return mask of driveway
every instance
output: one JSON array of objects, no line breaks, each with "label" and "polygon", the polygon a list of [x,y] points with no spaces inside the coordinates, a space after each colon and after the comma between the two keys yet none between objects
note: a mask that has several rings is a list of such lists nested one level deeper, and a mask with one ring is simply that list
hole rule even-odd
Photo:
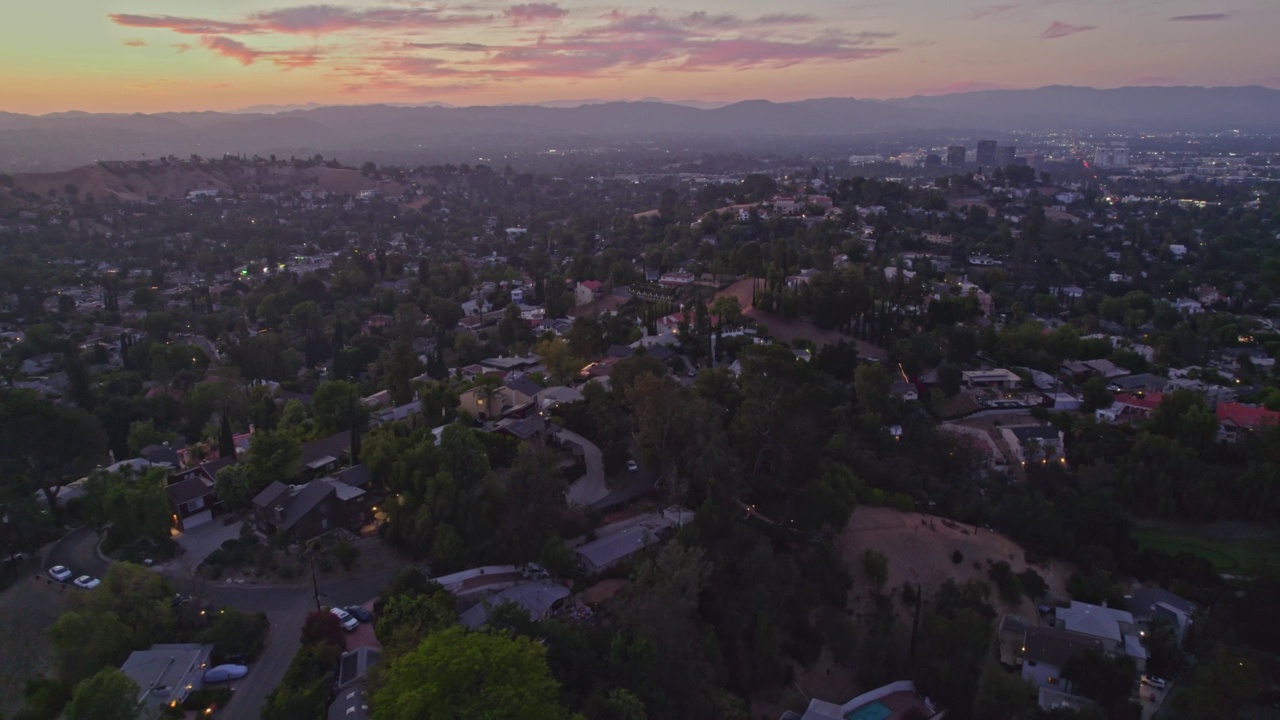
[{"label": "driveway", "polygon": [[583,477],[571,484],[567,493],[567,501],[573,505],[590,505],[609,495],[609,489],[606,482],[601,451],[596,445],[581,435],[565,429],[560,429],[557,436],[564,444],[577,447],[582,453],[586,467],[586,472]]},{"label": "driveway", "polygon": [[216,518],[187,532],[174,535],[173,540],[185,551],[182,555],[160,567],[161,571],[168,575],[186,577],[190,577],[205,559],[225,542],[239,537],[243,522],[237,521],[228,525],[223,523],[223,518]]}]

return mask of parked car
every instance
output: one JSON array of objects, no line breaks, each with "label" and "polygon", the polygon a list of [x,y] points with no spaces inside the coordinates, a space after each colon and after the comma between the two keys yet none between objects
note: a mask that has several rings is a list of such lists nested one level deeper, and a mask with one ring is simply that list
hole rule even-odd
[{"label": "parked car", "polygon": [[358,622],[368,623],[373,621],[374,617],[372,613],[367,608],[357,605],[345,607],[346,612],[356,618]]},{"label": "parked car", "polygon": [[75,586],[85,589],[92,589],[100,585],[101,581],[98,579],[88,575],[83,575],[78,577],[73,581]]},{"label": "parked car", "polygon": [[335,616],[339,621],[343,629],[349,632],[354,631],[358,626],[358,620],[344,609],[335,607],[328,611]]},{"label": "parked car", "polygon": [[209,683],[223,682],[242,678],[247,674],[248,670],[247,666],[236,664],[223,664],[211,668],[205,671],[203,678],[204,682]]},{"label": "parked car", "polygon": [[67,567],[60,565],[52,566],[48,571],[48,575],[53,579],[60,582],[64,582],[72,577],[72,571]]},{"label": "parked car", "polygon": [[634,460],[628,460],[626,467],[629,472],[638,472],[638,463]]},{"label": "parked car", "polygon": [[520,567],[521,575],[528,580],[539,580],[552,578],[550,572],[537,563],[526,563]]},{"label": "parked car", "polygon": [[1161,678],[1153,676],[1143,676],[1141,683],[1157,689],[1163,689],[1167,686],[1167,682]]}]

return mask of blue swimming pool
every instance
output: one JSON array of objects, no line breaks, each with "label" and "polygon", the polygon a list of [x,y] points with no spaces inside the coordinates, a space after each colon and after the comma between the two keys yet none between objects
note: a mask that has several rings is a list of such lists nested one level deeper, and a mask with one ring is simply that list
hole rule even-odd
[{"label": "blue swimming pool", "polygon": [[882,702],[876,701],[863,706],[852,711],[845,716],[846,720],[883,720],[893,714],[892,710]]}]

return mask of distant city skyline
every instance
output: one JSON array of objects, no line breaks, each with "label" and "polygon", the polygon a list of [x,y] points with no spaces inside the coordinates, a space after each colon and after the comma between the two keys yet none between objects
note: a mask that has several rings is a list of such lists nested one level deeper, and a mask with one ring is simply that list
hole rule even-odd
[{"label": "distant city skyline", "polygon": [[798,0],[781,6],[761,0],[703,0],[683,4],[547,2],[477,2],[455,5],[414,0],[367,0],[322,4],[285,0],[226,0],[216,3],[176,3],[171,0],[67,0],[7,7],[0,31],[0,111],[29,113],[235,110],[257,105],[402,103],[497,104],[549,101],[662,99],[719,103],[758,98],[785,101],[822,97],[887,98],[989,89],[1076,85],[1105,88],[1132,85],[1262,85],[1280,89],[1279,5],[1272,0],[1010,0]]}]

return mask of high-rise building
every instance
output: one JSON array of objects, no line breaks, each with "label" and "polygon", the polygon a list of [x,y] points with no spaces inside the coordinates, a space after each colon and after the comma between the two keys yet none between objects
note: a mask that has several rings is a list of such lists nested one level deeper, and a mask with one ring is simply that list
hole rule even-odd
[{"label": "high-rise building", "polygon": [[1028,165],[1034,169],[1039,169],[1045,164],[1045,156],[1041,153],[1029,153],[1025,155]]},{"label": "high-rise building", "polygon": [[943,164],[941,158],[937,153],[928,153],[925,158],[924,165],[927,168],[934,168],[939,167]]},{"label": "high-rise building", "polygon": [[1094,165],[1101,167],[1109,167],[1124,166],[1128,165],[1129,157],[1129,151],[1127,147],[1122,145],[1112,145],[1107,147],[1100,147],[1095,149],[1094,156]]},{"label": "high-rise building", "polygon": [[976,157],[975,159],[977,164],[988,170],[994,168],[996,164],[996,153],[997,143],[993,140],[982,140],[977,143]]},{"label": "high-rise building", "polygon": [[946,164],[951,167],[964,167],[966,156],[966,150],[964,146],[949,146],[947,149]]},{"label": "high-rise building", "polygon": [[1005,167],[1013,164],[1016,156],[1016,146],[1000,146],[996,148],[994,162],[995,167]]}]

